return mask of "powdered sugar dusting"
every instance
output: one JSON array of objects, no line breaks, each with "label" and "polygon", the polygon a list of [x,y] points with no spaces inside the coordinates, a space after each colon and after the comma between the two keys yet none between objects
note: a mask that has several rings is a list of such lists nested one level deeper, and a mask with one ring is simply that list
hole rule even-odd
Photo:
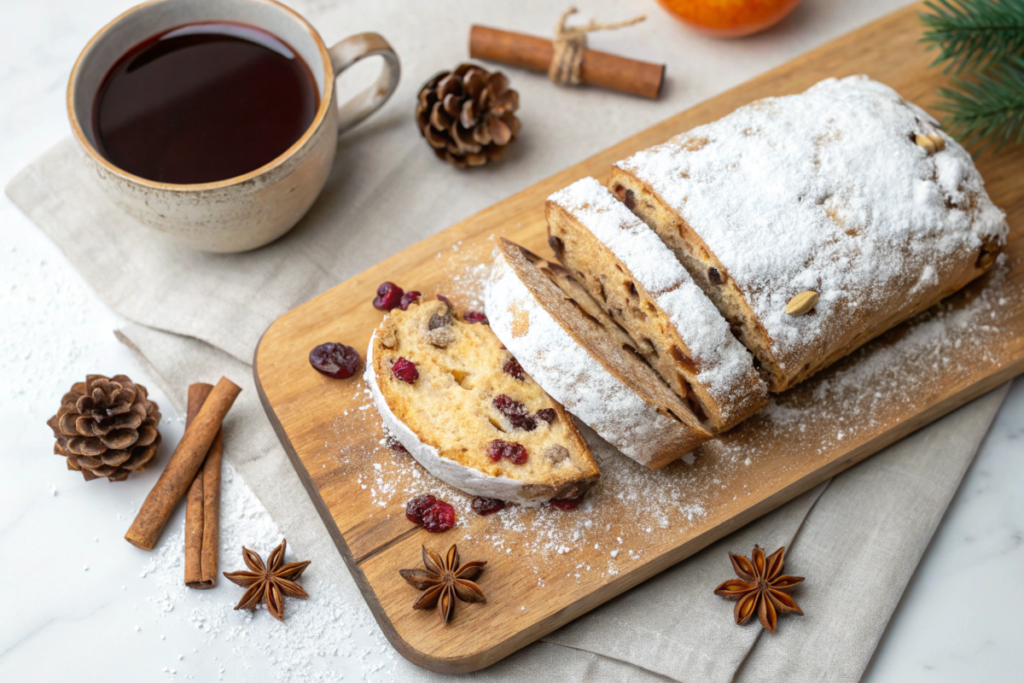
[{"label": "powdered sugar dusting", "polygon": [[728,324],[716,307],[693,281],[674,255],[651,228],[634,215],[594,178],[586,177],[550,196],[548,200],[561,206],[586,228],[626,266],[633,278],[649,292],[674,326],[689,349],[698,369],[697,378],[721,407],[723,418],[727,418],[730,407],[754,385],[763,395],[766,391],[754,368],[751,355],[731,333]]},{"label": "powdered sugar dusting", "polygon": [[[878,312],[891,311],[907,304],[906,291],[918,283],[940,282],[971,264],[984,238],[1006,240],[1005,215],[992,204],[968,153],[944,132],[945,149],[931,155],[913,142],[913,133],[935,132],[935,121],[919,108],[906,102],[889,87],[861,76],[823,81],[799,96],[762,99],[710,124],[692,130],[664,144],[640,152],[617,165],[648,184],[701,236],[745,295],[772,340],[775,358],[791,367],[827,354],[841,333]],[[808,289],[821,294],[814,315],[794,317],[784,313],[789,298]]]}]

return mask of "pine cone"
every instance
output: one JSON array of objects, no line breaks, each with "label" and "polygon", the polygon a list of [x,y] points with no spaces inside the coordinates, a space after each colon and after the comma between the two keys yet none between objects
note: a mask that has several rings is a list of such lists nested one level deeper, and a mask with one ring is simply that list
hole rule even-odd
[{"label": "pine cone", "polygon": [[53,453],[66,456],[68,469],[82,471],[86,481],[105,476],[112,481],[124,480],[131,470],[142,470],[155,454],[161,439],[158,426],[161,416],[156,403],[147,399],[147,392],[144,386],[134,384],[127,376],[120,375],[110,378],[100,375],[89,375],[85,382],[76,383],[62,399],[59,412],[47,421],[56,439]]},{"label": "pine cone", "polygon": [[473,64],[462,64],[451,72],[441,72],[428,81],[419,92],[416,120],[421,132],[438,157],[459,167],[478,166],[499,160],[519,131],[520,124],[514,113],[518,108],[518,93],[508,87],[508,79],[500,72],[491,73]]}]

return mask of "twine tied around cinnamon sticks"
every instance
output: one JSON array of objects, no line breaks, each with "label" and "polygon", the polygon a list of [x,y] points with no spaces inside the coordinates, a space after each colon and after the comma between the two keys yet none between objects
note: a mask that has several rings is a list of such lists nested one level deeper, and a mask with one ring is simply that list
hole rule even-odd
[{"label": "twine tied around cinnamon sticks", "polygon": [[[655,99],[659,97],[665,73],[664,65],[637,60],[586,48],[586,34],[597,30],[614,29],[634,24],[645,18],[640,16],[629,21],[605,25],[593,23],[580,27],[566,27],[566,20],[576,9],[571,9],[562,15],[557,28],[559,41],[554,41],[546,38],[479,25],[471,26],[469,39],[470,57],[546,73],[554,83],[566,85],[583,84]],[[555,42],[562,43],[556,49]]]},{"label": "twine tied around cinnamon sticks", "polygon": [[603,30],[614,30],[637,24],[645,20],[647,15],[641,15],[625,21],[603,24],[592,20],[584,26],[568,27],[566,23],[569,17],[578,11],[575,7],[571,7],[562,14],[556,27],[555,36],[553,43],[554,53],[548,71],[548,78],[558,85],[577,85],[582,83],[581,68],[586,47],[586,37],[588,33]]}]

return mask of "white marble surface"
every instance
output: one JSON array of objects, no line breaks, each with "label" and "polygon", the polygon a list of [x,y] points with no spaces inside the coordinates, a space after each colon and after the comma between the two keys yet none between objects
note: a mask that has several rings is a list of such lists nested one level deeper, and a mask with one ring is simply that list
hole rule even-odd
[{"label": "white marble surface", "polygon": [[[111,333],[122,321],[97,299],[59,250],[4,197],[0,202],[0,439],[5,474],[0,479],[0,545],[4,550],[0,572],[5,594],[0,615],[0,681],[70,680],[288,680],[307,679],[386,680],[393,654],[363,610],[353,614],[344,641],[325,645],[305,667],[289,661],[273,644],[281,626],[261,613],[210,623],[211,606],[238,599],[229,583],[212,592],[169,593],[158,564],[163,558],[134,549],[121,537],[159,472],[150,471],[119,485],[82,481],[51,454],[52,439],[44,423],[72,379],[93,371],[124,372],[148,386],[163,409],[165,440],[176,443],[183,424],[153,380]],[[891,623],[866,677],[873,681],[1019,680],[1024,664],[1024,635],[1017,618],[1024,609],[1024,585],[1020,581],[1024,552],[1024,458],[1024,381],[1017,381]],[[130,4],[130,0],[2,0],[0,14],[0,183],[68,132],[62,101],[67,75],[79,49],[99,26]],[[815,19],[798,24],[807,30],[825,27],[835,34],[876,17],[902,2],[831,3],[808,0]],[[250,528],[272,529],[273,524],[252,500],[240,478],[228,481],[229,495]],[[733,64],[753,75],[758,67],[732,55]],[[312,603],[299,603],[295,615],[316,609]],[[320,1],[303,3],[313,13],[326,5]],[[232,568],[238,560],[226,553],[222,562]],[[680,28],[679,39],[694,39]],[[721,48],[708,42],[709,53]]]}]

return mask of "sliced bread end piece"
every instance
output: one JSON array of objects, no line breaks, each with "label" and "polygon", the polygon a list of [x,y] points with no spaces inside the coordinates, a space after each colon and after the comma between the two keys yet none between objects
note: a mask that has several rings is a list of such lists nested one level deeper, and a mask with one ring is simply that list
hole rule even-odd
[{"label": "sliced bread end piece", "polygon": [[528,375],[516,369],[513,358],[487,325],[465,323],[444,300],[411,304],[408,311],[392,310],[370,340],[364,376],[386,429],[432,474],[466,493],[529,505],[582,495],[599,478],[599,469],[570,415]]}]

